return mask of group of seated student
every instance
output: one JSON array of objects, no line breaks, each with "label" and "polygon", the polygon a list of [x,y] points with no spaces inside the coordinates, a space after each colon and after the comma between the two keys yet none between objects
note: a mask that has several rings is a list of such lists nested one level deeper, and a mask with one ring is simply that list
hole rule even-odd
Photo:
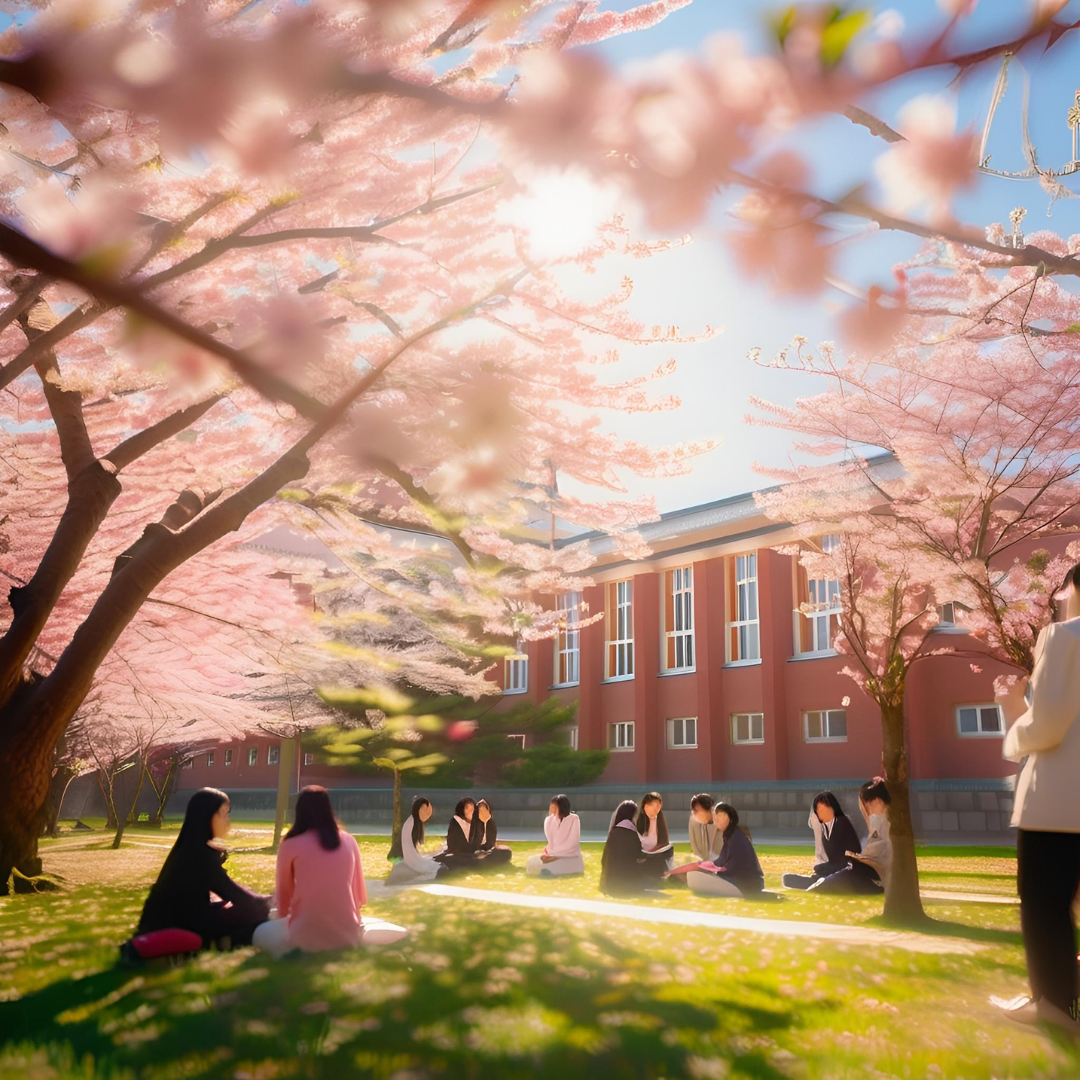
[{"label": "group of seated student", "polygon": [[854,827],[832,792],[821,792],[813,801],[809,821],[815,836],[815,863],[811,876],[785,874],[782,879],[784,887],[830,894],[873,895],[883,893],[887,885],[892,859],[888,809],[891,799],[884,780],[879,777],[862,784],[858,795],[859,807],[867,826],[868,836],[865,846],[861,844]]},{"label": "group of seated student", "polygon": [[189,930],[200,936],[203,947],[229,948],[252,944],[277,957],[293,951],[316,952],[364,945],[393,943],[405,936],[408,930],[390,923],[360,916],[367,899],[358,844],[336,821],[328,793],[323,787],[309,786],[299,792],[293,825],[279,847],[276,866],[276,910],[271,907],[272,897],[259,895],[235,883],[224,869],[227,853],[223,842],[231,827],[229,796],[216,789],[202,789],[191,797],[179,835],[144,905],[137,932],[140,936],[168,930]]},{"label": "group of seated student", "polygon": [[425,827],[435,811],[433,805],[425,796],[415,796],[409,816],[403,824],[401,835],[402,860],[393,866],[386,880],[389,885],[401,885],[430,881],[451,872],[486,870],[509,864],[512,858],[511,848],[497,842],[497,828],[490,804],[484,799],[462,798],[457,804],[448,827],[445,844],[432,854],[425,852]]},{"label": "group of seated student", "polygon": [[696,860],[673,868],[668,876],[685,875],[685,882],[692,891],[700,894],[735,898],[758,895],[764,891],[764,875],[749,833],[739,826],[739,813],[730,803],[714,801],[710,795],[702,793],[692,798],[689,830],[691,847]]}]

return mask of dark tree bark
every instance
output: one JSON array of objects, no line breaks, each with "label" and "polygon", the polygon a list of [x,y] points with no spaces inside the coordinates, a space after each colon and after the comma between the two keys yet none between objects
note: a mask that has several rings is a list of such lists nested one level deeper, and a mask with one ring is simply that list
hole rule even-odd
[{"label": "dark tree bark", "polygon": [[890,831],[893,860],[885,898],[884,915],[889,921],[909,925],[916,925],[927,920],[921,901],[909,791],[904,710],[902,702],[881,707],[883,742],[883,757],[887,786],[892,800],[889,809]]}]

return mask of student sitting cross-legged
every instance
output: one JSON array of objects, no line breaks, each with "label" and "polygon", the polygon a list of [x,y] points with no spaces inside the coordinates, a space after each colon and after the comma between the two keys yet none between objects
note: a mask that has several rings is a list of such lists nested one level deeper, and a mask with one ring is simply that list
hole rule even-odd
[{"label": "student sitting cross-legged", "polygon": [[491,807],[486,799],[480,799],[477,803],[470,833],[470,845],[478,858],[480,866],[485,869],[508,864],[512,861],[512,851],[509,846],[497,843],[497,828]]},{"label": "student sitting cross-legged", "polygon": [[231,827],[229,797],[219,789],[204,788],[194,793],[189,801],[181,830],[144,905],[138,928],[139,935],[173,928],[191,931],[201,936],[203,947],[228,948],[250,944],[256,927],[268,919],[270,907],[268,898],[251,892],[233,881],[223,867],[227,857],[223,841]]},{"label": "student sitting cross-legged", "polygon": [[823,878],[847,868],[849,861],[847,851],[861,853],[861,843],[853,825],[844,812],[836,796],[830,791],[823,791],[814,798],[808,823],[815,834],[815,864],[811,875],[783,874],[782,881],[784,886],[791,889],[806,890]]},{"label": "student sitting cross-legged", "polygon": [[295,823],[279,847],[276,872],[277,918],[262,924],[254,934],[252,943],[277,958],[291,951],[317,952],[370,944],[390,944],[407,935],[407,929],[381,920],[361,918],[360,908],[368,902],[357,841],[337,825],[326,788],[315,786],[304,787],[296,802]]},{"label": "student sitting cross-legged", "polygon": [[695,860],[699,862],[710,860],[716,830],[713,812],[715,802],[711,795],[704,793],[693,796],[690,803],[689,842]]},{"label": "student sitting cross-legged", "polygon": [[424,850],[426,825],[434,811],[433,805],[426,797],[417,795],[413,799],[409,816],[402,826],[401,839],[402,859],[394,865],[386,879],[387,885],[401,885],[431,881],[447,869],[434,855],[427,855]]},{"label": "student sitting cross-legged", "polygon": [[665,866],[657,860],[649,860],[642,850],[641,837],[635,824],[638,813],[638,805],[632,800],[626,800],[620,804],[615,813],[602,856],[600,890],[609,896],[624,896],[639,895],[658,884]]},{"label": "student sitting cross-legged", "polygon": [[816,881],[808,888],[815,893],[870,895],[883,893],[887,885],[892,859],[888,806],[891,799],[883,778],[876,778],[862,785],[859,792],[859,805],[869,831],[868,839],[860,852],[854,849],[846,851],[847,865],[842,869]]},{"label": "student sitting cross-legged", "polygon": [[673,867],[673,850],[663,812],[662,796],[657,792],[649,792],[643,797],[635,825],[641,838],[642,850],[648,860],[658,865],[659,875]]},{"label": "student sitting cross-legged", "polygon": [[738,813],[730,804],[719,802],[713,808],[715,831],[712,848],[720,847],[719,853],[711,855],[710,859],[677,867],[673,873],[684,874],[686,882],[692,891],[707,895],[737,898],[760,894],[764,888],[764,876],[753,844],[748,834],[738,826]]},{"label": "student sitting cross-legged", "polygon": [[559,876],[584,873],[584,862],[580,844],[580,818],[572,812],[570,800],[565,794],[559,794],[550,801],[549,813],[544,822],[544,831],[547,842],[542,852],[529,858],[526,863],[526,874],[533,876]]}]

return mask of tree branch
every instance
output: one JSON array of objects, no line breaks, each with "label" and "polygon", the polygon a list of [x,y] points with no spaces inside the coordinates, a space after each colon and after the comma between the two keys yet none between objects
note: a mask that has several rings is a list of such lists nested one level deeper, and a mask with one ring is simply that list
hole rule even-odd
[{"label": "tree branch", "polygon": [[155,424],[123,441],[102,457],[103,461],[111,462],[117,471],[119,471],[162,443],[183,431],[203,416],[215,405],[226,397],[226,393],[218,393],[204,401],[175,412]]}]

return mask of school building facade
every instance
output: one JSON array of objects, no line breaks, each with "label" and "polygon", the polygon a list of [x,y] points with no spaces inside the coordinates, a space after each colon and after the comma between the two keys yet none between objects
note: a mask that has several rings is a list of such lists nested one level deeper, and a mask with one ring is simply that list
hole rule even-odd
[{"label": "school building facade", "polygon": [[[795,557],[774,549],[799,539],[789,525],[769,520],[749,493],[666,514],[640,530],[652,553],[643,560],[626,561],[608,535],[566,538],[562,543],[588,541],[593,555],[592,585],[577,594],[546,598],[564,610],[564,627],[555,638],[525,643],[501,669],[504,704],[554,697],[577,706],[577,725],[568,735],[576,749],[609,748],[610,764],[596,784],[572,794],[575,804],[605,806],[655,787],[676,807],[698,790],[729,793],[751,809],[751,823],[764,828],[805,829],[806,806],[814,791],[830,785],[851,795],[858,781],[881,772],[881,734],[878,710],[844,671],[851,661],[830,648],[837,626],[837,582],[809,580]],[[923,833],[1003,832],[1007,828],[1017,767],[1002,758],[1004,722],[994,701],[993,680],[1005,671],[964,628],[962,609],[947,603],[929,646],[959,654],[927,656],[911,669],[906,697],[910,774],[917,828]],[[181,791],[206,785],[270,792],[277,784],[278,742],[265,737],[199,754],[181,776]],[[311,782],[356,792],[357,806],[376,805],[384,780],[360,781],[300,755],[292,789]],[[546,803],[544,793],[521,793],[522,808]],[[1071,536],[1054,541],[1063,549]]]}]

